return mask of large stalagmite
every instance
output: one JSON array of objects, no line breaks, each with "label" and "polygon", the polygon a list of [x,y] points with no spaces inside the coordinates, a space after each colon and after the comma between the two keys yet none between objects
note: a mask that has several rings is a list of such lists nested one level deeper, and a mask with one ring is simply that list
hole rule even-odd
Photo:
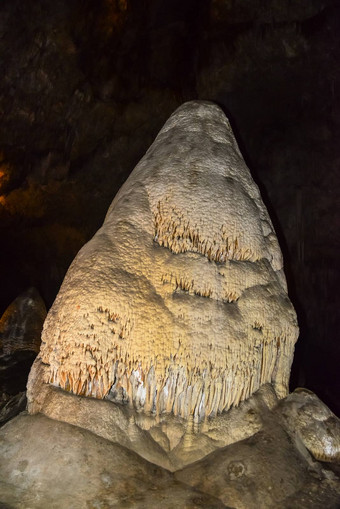
[{"label": "large stalagmite", "polygon": [[227,119],[219,107],[211,103],[194,101],[184,104],[169,119],[146,154],[134,170],[113,201],[102,227],[88,244],[83,247],[71,266],[44,326],[40,359],[46,366],[44,383],[50,383],[77,394],[127,403],[144,412],[167,413],[198,419],[221,412],[246,399],[266,382],[272,383],[279,397],[286,396],[294,346],[298,332],[295,313],[288,298],[280,250],[273,227],[258,190],[241,155]]}]

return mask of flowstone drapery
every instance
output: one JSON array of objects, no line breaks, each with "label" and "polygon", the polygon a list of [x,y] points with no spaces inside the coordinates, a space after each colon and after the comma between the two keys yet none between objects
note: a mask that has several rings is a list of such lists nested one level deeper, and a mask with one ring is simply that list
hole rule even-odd
[{"label": "flowstone drapery", "polygon": [[182,105],[168,120],[154,142],[118,193],[110,207],[103,225],[90,242],[82,248],[70,268],[44,326],[40,359],[47,367],[44,381],[76,394],[127,403],[136,409],[156,414],[171,413],[186,418],[193,415],[196,420],[219,413],[246,399],[265,383],[272,383],[279,398],[286,396],[295,342],[298,334],[295,312],[288,298],[281,253],[273,227],[259,192],[240,153],[229,123],[221,109],[212,103],[194,101]]}]

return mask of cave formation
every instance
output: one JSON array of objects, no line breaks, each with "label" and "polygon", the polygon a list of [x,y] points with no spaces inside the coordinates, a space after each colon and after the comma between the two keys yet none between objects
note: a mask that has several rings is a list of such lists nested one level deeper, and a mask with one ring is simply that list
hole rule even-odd
[{"label": "cave formation", "polygon": [[[191,415],[198,422],[226,411],[247,399],[266,383],[271,383],[279,399],[287,396],[290,372],[298,329],[295,312],[288,298],[282,256],[270,218],[241,155],[229,123],[221,109],[207,101],[190,101],[178,108],[167,121],[146,153],[122,187],[111,205],[101,228],[81,250],[73,262],[45,322],[40,352],[35,364],[43,363],[44,378],[35,375],[36,369],[32,369],[28,386],[48,383],[78,395],[111,400],[157,416],[168,412],[187,420]],[[29,404],[34,405],[35,397],[29,396]]]},{"label": "cave formation", "polygon": [[302,385],[314,391],[339,415],[339,344],[336,340],[339,323],[338,303],[339,269],[339,208],[339,154],[337,140],[339,133],[339,6],[336,1],[270,2],[265,4],[257,0],[245,3],[218,0],[194,2],[100,0],[50,2],[38,0],[25,3],[6,0],[1,3],[1,75],[0,104],[2,115],[0,130],[1,157],[0,176],[1,287],[0,314],[27,287],[36,287],[49,309],[75,253],[99,228],[111,200],[171,113],[186,100],[200,99],[213,101],[221,106],[231,120],[236,137],[273,220],[284,256],[289,295],[297,311],[300,330],[293,367],[291,387]]},{"label": "cave formation", "polygon": [[[289,394],[288,383],[298,329],[296,315],[288,296],[282,256],[273,226],[260,194],[243,159],[226,116],[216,104],[206,101],[187,101],[169,117],[153,143],[114,198],[102,226],[74,259],[45,321],[41,338],[41,347],[30,372],[27,385],[28,408],[0,428],[0,501],[6,507],[25,508],[98,507],[164,507],[266,509],[272,507],[312,509],[337,509],[339,500],[340,421],[312,391],[300,388]],[[1,322],[2,330],[10,330],[11,319],[29,302],[41,323],[46,311],[37,291],[30,290],[29,297],[19,296],[5,315],[8,320]],[[17,333],[16,343],[21,348],[24,338]],[[6,352],[13,345],[7,335]]]},{"label": "cave formation", "polygon": [[[272,221],[282,250],[289,297],[296,311],[300,333],[295,350],[289,389],[303,386],[315,392],[336,414],[340,415],[340,348],[336,338],[339,327],[339,152],[340,6],[336,0],[269,1],[217,0],[81,0],[33,1],[3,0],[0,7],[1,80],[0,85],[0,271],[0,313],[1,425],[26,407],[25,390],[29,370],[38,351],[42,321],[52,305],[73,259],[101,226],[110,203],[171,114],[186,101],[211,101],[224,111]],[[263,454],[272,458],[272,464],[295,465],[282,474],[282,486],[275,485],[277,496],[287,498],[292,485],[301,487],[300,498],[309,507],[324,507],[334,502],[331,469],[327,473],[305,456],[302,464],[290,439],[301,441],[316,460],[327,461],[327,440],[333,441],[333,451],[339,451],[337,420],[309,390],[296,391],[280,403],[266,382],[253,397],[243,388],[230,410],[215,416],[211,425],[199,424],[180,426],[173,416],[155,424],[135,421],[123,406],[91,398],[80,398],[40,381],[47,380],[81,395],[89,386],[71,387],[70,379],[51,379],[36,361],[28,392],[30,412],[46,415],[20,416],[9,432],[14,441],[21,435],[20,447],[30,463],[39,447],[40,436],[46,439],[45,461],[58,461],[65,476],[65,499],[67,504],[69,478],[80,495],[90,487],[77,482],[94,472],[86,472],[87,454],[72,449],[80,459],[70,471],[62,440],[87,444],[90,458],[96,461],[98,451],[107,448],[107,463],[121,477],[121,460],[135,466],[136,485],[130,489],[151,498],[148,507],[159,507],[160,496],[192,503],[201,506],[221,507],[214,497],[226,478],[236,492],[220,494],[223,501],[238,500],[238,484],[253,469],[261,474]],[[207,267],[213,267],[210,259],[224,254],[205,247],[195,231],[185,230],[179,244],[171,244],[176,225],[162,221],[169,211],[161,202],[155,211],[156,237],[162,247],[180,250],[188,243],[207,258]],[[217,297],[217,288],[195,287],[197,279],[163,273],[163,286],[186,296],[201,295],[208,301]],[[271,473],[263,469],[263,485],[247,503],[265,507],[271,499],[267,489]],[[119,317],[98,305],[97,315],[119,329]],[[269,427],[272,419],[284,422],[289,432],[287,436]],[[228,462],[218,449],[224,448],[245,460]],[[324,485],[311,480],[308,468],[327,478]],[[262,334],[263,324],[257,319],[251,324],[254,336]],[[232,305],[239,297],[233,288],[223,297]],[[112,478],[106,473],[97,486],[109,486]],[[117,487],[124,499],[124,483],[133,483],[129,477]],[[47,444],[51,431],[56,440],[51,450]],[[69,423],[84,428],[72,435]],[[227,251],[238,252],[239,246],[230,242]],[[256,259],[253,253],[240,251],[239,255]],[[31,443],[25,437],[31,428],[34,438]],[[212,454],[213,463],[206,461],[203,454]],[[106,396],[117,401],[117,390]],[[170,478],[167,473],[183,469]],[[117,330],[123,337],[126,327]],[[82,467],[83,478],[76,475]]]}]

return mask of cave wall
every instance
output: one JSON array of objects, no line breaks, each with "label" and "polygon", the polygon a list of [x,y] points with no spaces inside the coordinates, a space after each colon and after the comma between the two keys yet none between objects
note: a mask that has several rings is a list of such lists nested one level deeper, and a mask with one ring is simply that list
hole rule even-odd
[{"label": "cave wall", "polygon": [[333,410],[340,413],[338,368],[340,360],[340,347],[336,340],[339,323],[339,207],[339,148],[340,97],[339,90],[340,5],[334,0],[269,1],[257,0],[143,0],[34,0],[27,2],[4,0],[0,6],[0,109],[1,113],[0,134],[0,313],[27,286],[36,286],[50,307],[67,269],[78,250],[97,230],[114,195],[153,140],[159,129],[174,109],[186,100],[205,99],[217,102],[230,118],[241,148],[273,219],[284,255],[290,295],[298,314],[301,332],[293,368],[292,385],[304,385],[315,391]]}]

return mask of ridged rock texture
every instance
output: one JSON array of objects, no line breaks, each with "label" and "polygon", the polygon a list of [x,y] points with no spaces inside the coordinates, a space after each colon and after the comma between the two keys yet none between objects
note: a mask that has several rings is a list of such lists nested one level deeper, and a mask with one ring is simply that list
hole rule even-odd
[{"label": "ridged rock texture", "polygon": [[30,351],[38,353],[40,348],[41,331],[46,315],[46,307],[41,297],[35,288],[29,288],[15,299],[7,308],[0,319],[0,355],[10,355],[19,351]]},{"label": "ridged rock texture", "polygon": [[80,251],[70,268],[44,325],[40,358],[48,367],[44,381],[76,394],[128,403],[136,409],[157,414],[170,413],[186,418],[192,415],[198,420],[221,412],[246,399],[264,383],[272,383],[279,398],[286,396],[293,353],[298,331],[295,312],[288,298],[281,253],[273,227],[259,192],[241,155],[229,123],[221,109],[213,103],[194,101],[183,105],[170,117],[147,152],[120,190],[110,207],[102,227]]},{"label": "ridged rock texture", "polygon": [[0,426],[7,413],[3,407],[12,407],[12,404],[19,400],[26,389],[27,378],[33,362],[40,349],[42,327],[46,316],[46,307],[38,291],[34,288],[29,288],[19,295],[7,308],[0,318]]},{"label": "ridged rock texture", "polygon": [[24,410],[26,406],[26,398],[25,394],[27,379],[32,364],[40,349],[42,327],[46,316],[46,308],[44,302],[36,289],[31,287],[19,295],[7,308],[0,318],[0,426],[19,412]]}]

